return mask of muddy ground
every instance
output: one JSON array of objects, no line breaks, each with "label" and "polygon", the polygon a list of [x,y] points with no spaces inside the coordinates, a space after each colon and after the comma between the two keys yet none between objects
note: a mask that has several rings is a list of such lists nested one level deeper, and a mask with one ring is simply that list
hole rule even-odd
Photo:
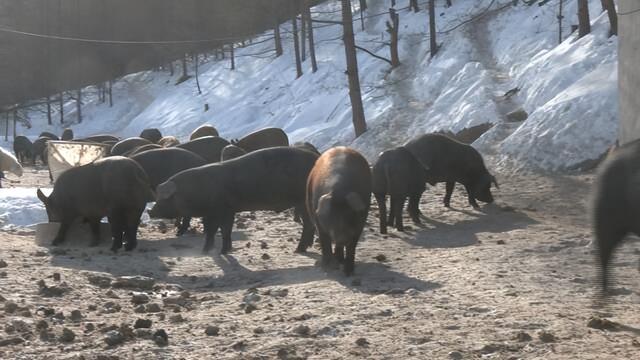
[{"label": "muddy ground", "polygon": [[[497,204],[483,206],[480,212],[468,207],[463,189],[456,189],[451,210],[442,207],[443,186],[431,187],[422,199],[423,225],[381,236],[376,229],[377,206],[373,206],[364,238],[357,248],[355,276],[347,278],[338,270],[325,271],[318,266],[319,250],[315,248],[305,255],[293,253],[301,229],[289,213],[240,213],[233,236],[234,251],[228,256],[218,256],[220,238],[212,255],[201,255],[202,231],[176,239],[173,228],[156,222],[141,228],[138,250],[111,254],[106,243],[102,248],[72,247],[54,248],[35,245],[32,229],[0,233],[0,294],[0,359],[151,359],[288,358],[335,359],[358,358],[393,359],[627,359],[640,358],[640,329],[638,263],[638,243],[631,240],[616,254],[614,294],[607,307],[595,307],[596,277],[588,213],[588,196],[594,175],[499,175],[501,189],[496,192]],[[16,186],[47,185],[47,175],[42,170],[29,172]],[[118,283],[119,276],[145,276],[139,284]],[[604,324],[588,323],[592,317],[613,321],[599,328]]]}]

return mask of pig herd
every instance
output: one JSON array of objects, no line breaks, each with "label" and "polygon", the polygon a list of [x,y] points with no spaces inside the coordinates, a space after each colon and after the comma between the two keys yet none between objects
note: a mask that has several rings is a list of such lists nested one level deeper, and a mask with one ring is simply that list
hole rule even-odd
[{"label": "pig herd", "polygon": [[[62,138],[68,141],[97,142],[110,145],[110,156],[86,165],[69,169],[56,180],[52,193],[48,196],[38,189],[37,195],[45,205],[50,222],[57,222],[61,225],[52,245],[62,244],[71,224],[78,219],[88,223],[92,229],[93,245],[98,244],[100,219],[107,217],[112,229],[112,250],[133,250],[137,244],[136,236],[141,217],[148,202],[156,202],[148,214],[153,218],[176,219],[177,235],[182,235],[189,229],[191,217],[201,218],[205,236],[204,253],[213,249],[215,235],[220,229],[222,240],[221,254],[227,254],[232,248],[231,234],[236,213],[246,211],[282,211],[294,208],[295,220],[302,224],[302,232],[295,252],[304,252],[312,245],[316,233],[322,253],[322,266],[341,264],[346,275],[353,274],[356,247],[365,226],[372,192],[379,206],[379,229],[384,235],[389,225],[403,232],[402,213],[407,197],[409,217],[416,223],[420,222],[419,202],[427,184],[446,183],[445,206],[449,206],[455,182],[465,187],[470,205],[477,209],[479,201],[492,203],[491,185],[497,186],[496,180],[487,170],[480,154],[473,148],[441,134],[427,134],[414,138],[403,146],[383,152],[372,167],[358,151],[345,147],[334,147],[321,154],[312,144],[305,142],[290,145],[286,133],[278,128],[267,128],[229,142],[221,137],[213,126],[204,125],[193,131],[188,142],[180,143],[174,136],[163,136],[158,129],[146,129],[137,137],[121,140],[110,135],[100,135],[74,140],[72,131],[66,130]],[[33,144],[25,137],[17,137],[14,147],[17,157],[22,161],[46,160],[46,141],[58,139],[54,134],[44,133]],[[386,205],[387,194],[390,198],[389,211]]]}]

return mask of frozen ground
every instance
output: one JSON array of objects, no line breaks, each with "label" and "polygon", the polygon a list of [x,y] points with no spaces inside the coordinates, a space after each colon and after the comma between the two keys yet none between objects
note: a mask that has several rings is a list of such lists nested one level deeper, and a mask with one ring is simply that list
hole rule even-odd
[{"label": "frozen ground", "polygon": [[[33,230],[3,232],[0,244],[0,258],[8,265],[0,270],[0,322],[0,359],[106,359],[299,358],[322,359],[366,358],[477,359],[632,359],[640,356],[638,306],[640,286],[637,275],[637,241],[628,242],[617,254],[615,294],[607,308],[595,308],[595,266],[584,194],[588,191],[593,174],[574,176],[504,175],[498,203],[474,212],[467,204],[462,190],[457,188],[450,211],[441,205],[444,187],[430,188],[423,198],[424,225],[413,226],[404,234],[393,231],[382,237],[375,228],[377,209],[374,205],[363,240],[357,248],[355,277],[346,278],[337,270],[326,272],[316,265],[320,252],[314,248],[307,255],[293,254],[300,229],[289,213],[245,213],[238,216],[231,255],[200,254],[203,239],[200,232],[179,239],[155,224],[141,228],[139,249],[131,253],[111,254],[107,247],[91,248],[74,246],[59,248],[35,245]],[[147,288],[122,289],[106,284],[103,289],[97,283],[131,275],[151,277],[156,284]],[[591,316],[615,321],[613,329],[601,330],[587,327]],[[151,320],[151,330],[129,331],[138,319]],[[159,346],[152,335],[162,328],[168,335],[168,345]],[[132,302],[136,292],[136,301],[158,304],[140,306]],[[106,337],[113,340],[120,343],[108,346]],[[70,329],[76,338],[67,341]]]}]

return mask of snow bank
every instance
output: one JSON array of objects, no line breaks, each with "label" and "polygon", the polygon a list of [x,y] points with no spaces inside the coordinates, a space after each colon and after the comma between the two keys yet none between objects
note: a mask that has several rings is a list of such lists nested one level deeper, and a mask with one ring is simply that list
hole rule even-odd
[{"label": "snow bank", "polygon": [[[14,227],[30,227],[42,222],[47,222],[47,215],[43,203],[36,197],[36,188],[2,188],[0,191],[0,227],[3,229]],[[43,190],[48,196],[47,189]]]},{"label": "snow bank", "polygon": [[[521,90],[518,96],[530,117],[514,132],[503,141],[498,148],[501,155],[501,163],[537,167],[547,170],[564,170],[588,160],[596,159],[610,147],[616,139],[618,126],[617,85],[617,37],[608,38],[609,25],[606,13],[599,14],[600,1],[591,1],[592,33],[578,39],[576,34],[569,35],[562,44],[557,45],[557,23],[555,6],[523,7],[501,15],[492,27],[494,52],[501,66],[507,67]],[[568,2],[565,14],[574,14],[577,6],[574,2]],[[522,32],[529,34],[538,41],[522,41]],[[568,27],[574,21],[565,21]]]}]

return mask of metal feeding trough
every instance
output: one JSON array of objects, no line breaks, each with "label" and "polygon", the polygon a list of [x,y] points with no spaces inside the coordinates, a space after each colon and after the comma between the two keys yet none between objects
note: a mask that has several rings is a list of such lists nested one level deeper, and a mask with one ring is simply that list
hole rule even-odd
[{"label": "metal feeding trough", "polygon": [[[65,238],[65,242],[60,245],[67,247],[88,247],[93,240],[89,224],[77,221],[73,223]],[[50,246],[60,227],[60,223],[41,223],[36,225],[36,244],[43,246]],[[100,246],[106,245],[111,246],[111,229],[109,223],[100,223]]]},{"label": "metal feeding trough", "polygon": [[54,181],[65,171],[71,168],[88,164],[106,156],[109,152],[108,145],[96,143],[87,143],[68,141],[47,141],[47,153],[49,170]]}]

